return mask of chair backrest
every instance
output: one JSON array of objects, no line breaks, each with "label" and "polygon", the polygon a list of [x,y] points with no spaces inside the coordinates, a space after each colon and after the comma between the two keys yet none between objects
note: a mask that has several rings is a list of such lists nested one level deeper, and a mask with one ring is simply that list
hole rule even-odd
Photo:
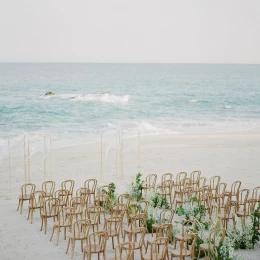
[{"label": "chair backrest", "polygon": [[77,220],[73,225],[72,231],[74,238],[76,238],[80,236],[80,233],[82,238],[82,236],[87,239],[89,235],[89,230],[91,226],[91,223],[89,219],[80,219],[82,220]]},{"label": "chair backrest", "polygon": [[218,193],[216,195],[219,197],[224,195],[226,191],[227,183],[222,183],[222,182],[218,184],[216,192]]},{"label": "chair backrest", "polygon": [[30,198],[31,195],[34,191],[35,193],[35,188],[36,188],[35,184],[27,183],[29,184],[26,184],[22,185],[21,190],[22,199],[23,198],[28,198],[26,197]]},{"label": "chair backrest", "polygon": [[102,211],[102,207],[98,206],[88,206],[85,211],[85,218],[86,218],[90,219],[92,224],[96,224],[99,223],[100,214]]},{"label": "chair backrest", "polygon": [[163,174],[161,178],[161,181],[162,185],[165,181],[169,180],[172,180],[173,176],[173,174],[171,173],[166,173],[164,174]]},{"label": "chair backrest", "polygon": [[44,214],[48,213],[48,215],[53,215],[51,216],[57,215],[59,208],[59,200],[55,198],[50,198],[45,200],[42,208],[40,208],[41,214],[43,213]]},{"label": "chair backrest", "polygon": [[243,182],[239,181],[234,181],[236,182],[232,183],[231,188],[231,195],[233,196],[237,196],[237,198],[240,190],[241,184]]},{"label": "chair backrest", "polygon": [[45,192],[43,191],[34,191],[36,192],[32,192],[30,196],[30,205],[34,207],[43,207],[43,204],[45,200]]},{"label": "chair backrest", "polygon": [[90,194],[91,192],[92,194],[95,193],[96,189],[97,181],[96,179],[89,179],[84,182],[84,187],[90,190]]},{"label": "chair backrest", "polygon": [[98,195],[108,195],[110,187],[109,189],[109,185],[102,185],[104,186],[100,186],[98,190]]},{"label": "chair backrest", "polygon": [[102,194],[104,195],[97,195],[95,199],[95,204],[96,206],[100,206],[104,209],[106,210],[106,209],[109,205],[110,199],[108,195]]},{"label": "chair backrest", "polygon": [[145,184],[146,182],[147,187],[151,188],[155,188],[157,177],[157,175],[155,174],[149,174],[146,178]]},{"label": "chair backrest", "polygon": [[[195,233],[189,233],[188,235],[187,233],[181,241],[180,244],[180,256],[179,254],[180,259],[184,259],[188,254],[187,253],[189,249],[190,258],[193,259],[194,259],[196,246],[197,236],[197,234]],[[188,249],[188,244],[186,241],[192,241]]]},{"label": "chair backrest", "polygon": [[130,202],[130,201],[132,198],[130,194],[121,194],[120,196],[119,194],[118,200],[118,204],[125,204],[127,207],[128,209]]},{"label": "chair backrest", "polygon": [[224,218],[233,218],[238,209],[238,202],[234,201],[232,201],[228,200],[225,205],[224,208]]},{"label": "chair backrest", "polygon": [[192,233],[191,231],[192,229],[192,231],[195,230],[198,225],[199,225],[197,220],[195,219],[188,219],[190,220],[186,220],[182,225],[182,237],[186,236],[187,234]]},{"label": "chair backrest", "polygon": [[209,243],[214,245],[212,246],[214,247],[218,247],[222,244],[226,234],[226,231],[223,227],[222,229],[215,229],[212,231],[211,232],[209,238]]},{"label": "chair backrest", "polygon": [[200,177],[199,182],[199,188],[200,188],[206,185],[207,178],[205,177]]},{"label": "chair backrest", "polygon": [[243,206],[243,211],[245,216],[248,215],[257,209],[258,203],[256,202],[259,202],[255,199],[247,199],[249,200],[245,200]]},{"label": "chair backrest", "polygon": [[139,213],[143,213],[147,214],[149,205],[149,201],[145,200],[140,200],[136,205],[136,212]]},{"label": "chair backrest", "polygon": [[160,217],[160,221],[161,225],[163,223],[172,223],[173,217],[175,213],[175,212],[171,207],[170,209],[166,209],[162,211],[161,210]]},{"label": "chair backrest", "polygon": [[182,179],[180,184],[181,188],[182,189],[188,187],[193,187],[192,180],[189,178],[185,178],[183,179]]},{"label": "chair backrest", "polygon": [[191,172],[190,177],[191,180],[193,184],[195,184],[199,185],[199,180],[201,175],[201,171],[196,170],[196,171]]},{"label": "chair backrest", "polygon": [[172,230],[173,225],[170,223],[163,223],[165,224],[160,224],[156,229],[156,238],[161,237],[165,237],[170,238]]},{"label": "chair backrest", "polygon": [[114,205],[111,209],[111,216],[117,216],[124,217],[124,216],[127,211],[127,206],[124,204],[118,204]]},{"label": "chair backrest", "polygon": [[79,188],[76,192],[76,197],[83,197],[85,201],[85,205],[88,205],[89,201],[90,189],[86,188]]},{"label": "chair backrest", "polygon": [[213,176],[212,178],[211,176],[210,182],[210,186],[211,190],[216,190],[218,186],[218,185],[220,182],[221,177],[219,176]]},{"label": "chair backrest", "polygon": [[94,232],[89,235],[88,240],[87,247],[89,247],[89,248],[88,252],[92,252],[92,251],[96,252],[98,248],[98,251],[102,252],[106,251],[106,245],[108,237],[108,233],[105,231],[96,231],[98,232]]},{"label": "chair backrest", "polygon": [[136,245],[132,242],[124,242],[122,243],[117,245],[117,246],[114,251],[114,260],[132,260],[133,258],[135,246]]},{"label": "chair backrest", "polygon": [[238,198],[238,203],[240,204],[244,204],[247,200],[249,196],[250,190],[248,189],[243,189],[239,191]]},{"label": "chair backrest", "polygon": [[131,217],[129,225],[131,228],[132,229],[134,228],[145,227],[146,223],[146,220],[147,218],[145,213],[138,213],[136,214]]},{"label": "chair backrest", "polygon": [[57,214],[57,218],[58,226],[64,225],[66,223],[70,228],[70,232],[71,230],[72,223],[74,212],[75,212],[74,208],[70,207],[63,207],[61,208],[60,208]]},{"label": "chair backrest", "polygon": [[260,202],[260,186],[259,186],[255,188],[254,188],[252,193],[252,197],[250,198],[255,199],[259,202]]},{"label": "chair backrest", "polygon": [[54,181],[46,181],[42,183],[42,189],[46,194],[47,197],[52,196],[53,196],[56,184]]},{"label": "chair backrest", "polygon": [[85,205],[85,199],[82,197],[75,197],[71,199],[70,202],[70,207],[73,207],[74,209],[79,211],[79,213],[82,213],[83,211],[83,209]]},{"label": "chair backrest", "polygon": [[[162,260],[166,260],[167,253],[168,249],[168,243],[169,239],[165,237],[158,237],[151,243],[149,255],[149,259],[152,260],[157,260],[161,259]],[[142,250],[141,253],[142,255]]]},{"label": "chair backrest", "polygon": [[180,185],[181,184],[181,180],[186,178],[187,177],[187,173],[185,172],[179,172],[176,176],[176,180],[175,185]]},{"label": "chair backrest", "polygon": [[75,181],[73,180],[66,180],[62,182],[61,187],[61,188],[69,191],[69,195],[73,195],[73,191],[75,183]]},{"label": "chair backrest", "polygon": [[199,189],[199,198],[198,198],[200,202],[205,201],[207,201],[209,197],[209,195],[212,195],[212,193],[211,189],[209,185],[205,185],[200,188]]},{"label": "chair backrest", "polygon": [[133,229],[132,229],[130,233],[129,234],[129,241],[136,243],[138,243],[140,249],[144,243],[144,240],[146,232],[146,228],[144,227],[138,227]]},{"label": "chair backrest", "polygon": [[110,217],[105,219],[104,227],[105,229],[108,233],[109,234],[116,234],[114,235],[120,234],[122,223],[122,218],[120,217]]},{"label": "chair backrest", "polygon": [[174,185],[174,181],[172,180],[166,180],[162,183],[161,187],[162,191],[162,194],[171,194],[172,192],[173,187]]},{"label": "chair backrest", "polygon": [[[55,191],[55,198],[59,200],[59,202],[62,202],[66,205],[68,204],[68,200],[69,192],[70,191],[62,189],[60,190]],[[58,203],[60,204],[62,203]]]},{"label": "chair backrest", "polygon": [[192,196],[193,198],[194,188],[192,187],[186,187],[182,189],[180,193],[180,196],[181,198],[187,200],[185,201],[190,200],[191,200]]}]

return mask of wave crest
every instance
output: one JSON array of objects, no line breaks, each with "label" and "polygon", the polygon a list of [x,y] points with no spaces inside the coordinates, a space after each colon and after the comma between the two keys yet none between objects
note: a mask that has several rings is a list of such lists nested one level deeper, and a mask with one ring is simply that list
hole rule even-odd
[{"label": "wave crest", "polygon": [[75,102],[80,101],[87,102],[92,101],[96,101],[108,103],[127,103],[129,100],[129,95],[124,95],[122,96],[111,94],[108,92],[107,93],[87,94],[57,94],[49,96],[40,96],[40,98],[45,99],[55,98],[68,99],[71,101]]},{"label": "wave crest", "polygon": [[127,103],[129,100],[129,96],[127,95],[120,96],[111,94],[109,93],[99,94],[85,94],[75,95],[69,99],[71,100],[69,101],[97,101],[109,103]]}]

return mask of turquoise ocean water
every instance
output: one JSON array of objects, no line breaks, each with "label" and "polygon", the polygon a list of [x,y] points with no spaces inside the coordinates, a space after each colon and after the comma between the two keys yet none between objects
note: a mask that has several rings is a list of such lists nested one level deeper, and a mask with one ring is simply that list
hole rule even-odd
[{"label": "turquoise ocean water", "polygon": [[[19,140],[24,134],[39,138],[45,134],[50,134],[55,145],[60,146],[95,141],[102,131],[107,136],[112,135],[121,128],[124,136],[160,134],[210,133],[241,132],[260,132],[260,65],[227,65],[177,64],[86,64],[0,63],[0,146],[5,144],[8,137]],[[47,97],[43,95],[49,91],[55,92],[55,96]]]}]

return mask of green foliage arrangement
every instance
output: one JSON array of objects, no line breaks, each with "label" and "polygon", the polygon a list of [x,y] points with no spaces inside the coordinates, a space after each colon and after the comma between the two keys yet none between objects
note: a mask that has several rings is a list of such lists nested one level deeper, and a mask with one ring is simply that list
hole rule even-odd
[{"label": "green foliage arrangement", "polygon": [[177,208],[176,213],[180,216],[184,215],[186,220],[196,218],[200,223],[205,222],[206,210],[205,206],[203,205],[199,202],[197,197],[194,197],[190,199],[192,200],[187,200],[184,204],[184,206],[181,205],[181,206]]},{"label": "green foliage arrangement", "polygon": [[141,180],[141,178],[142,174],[140,173],[139,172],[136,176],[135,182],[132,182],[131,185],[131,189],[130,193],[133,199],[136,199],[134,200],[139,201],[143,199],[142,192],[142,188],[144,181],[145,180]]}]

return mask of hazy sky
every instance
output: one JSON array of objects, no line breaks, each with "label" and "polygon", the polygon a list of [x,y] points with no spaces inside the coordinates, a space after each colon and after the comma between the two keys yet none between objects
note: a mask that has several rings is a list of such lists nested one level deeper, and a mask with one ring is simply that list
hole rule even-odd
[{"label": "hazy sky", "polygon": [[202,63],[260,63],[260,0],[108,0],[0,0],[0,61],[43,62],[160,62],[187,63],[191,62]]}]

